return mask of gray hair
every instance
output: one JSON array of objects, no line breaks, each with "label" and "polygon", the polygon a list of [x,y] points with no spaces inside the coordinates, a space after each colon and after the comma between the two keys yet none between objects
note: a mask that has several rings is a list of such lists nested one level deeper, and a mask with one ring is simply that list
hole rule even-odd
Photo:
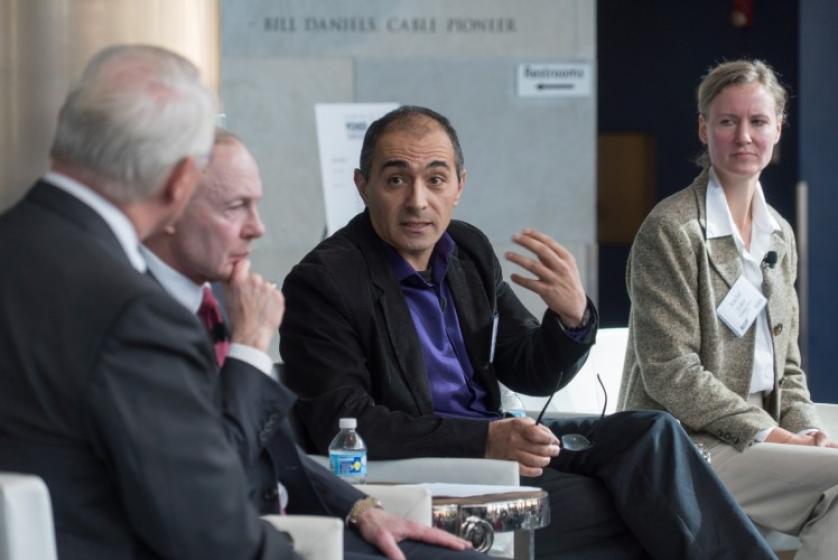
[{"label": "gray hair", "polygon": [[179,161],[189,156],[207,156],[213,144],[215,103],[214,95],[201,83],[198,69],[185,58],[160,47],[141,45],[121,45],[106,48],[93,57],[69,93],[61,110],[50,155],[57,160],[77,165],[96,179],[96,189],[108,198],[121,203],[130,203],[149,196],[160,188],[166,176]]},{"label": "gray hair", "polygon": [[[709,69],[707,74],[703,76],[696,93],[698,113],[707,120],[709,116],[709,110],[713,100],[727,88],[732,86],[757,83],[763,86],[774,99],[776,116],[785,122],[785,108],[788,96],[787,91],[780,83],[777,75],[770,65],[758,59],[752,60],[741,59],[721,63]],[[696,158],[696,164],[707,169],[710,165],[709,154],[705,151]]]}]

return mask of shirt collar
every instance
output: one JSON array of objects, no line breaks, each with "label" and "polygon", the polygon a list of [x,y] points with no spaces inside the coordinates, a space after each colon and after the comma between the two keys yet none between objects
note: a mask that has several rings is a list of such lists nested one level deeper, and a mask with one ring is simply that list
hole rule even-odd
[{"label": "shirt collar", "polygon": [[132,266],[140,273],[144,273],[147,269],[147,265],[139,249],[139,241],[136,229],[124,213],[110,202],[90,188],[67,176],[50,170],[43,178],[47,182],[64,191],[88,206],[104,220],[114,234]]},{"label": "shirt collar", "polygon": [[150,272],[173,298],[193,313],[198,313],[203,297],[203,287],[209,284],[199,285],[166,263],[145,246],[141,246],[140,250],[146,261]]},{"label": "shirt collar", "polygon": [[[444,232],[442,236],[435,246],[429,264],[432,271],[432,284],[437,285],[441,284],[447,272],[448,260],[455,247],[454,241],[448,233]],[[401,283],[406,281],[419,282],[424,286],[431,285],[391,246],[386,243],[388,260],[397,280]]]},{"label": "shirt collar", "polygon": [[[709,179],[706,197],[707,225],[707,239],[711,239],[731,235],[735,238],[738,247],[742,244],[741,237],[733,222],[724,192],[719,182],[715,172],[711,167],[709,175]],[[769,234],[780,229],[778,222],[770,213],[760,184],[757,183],[752,204],[752,210],[754,229],[759,233]]]}]

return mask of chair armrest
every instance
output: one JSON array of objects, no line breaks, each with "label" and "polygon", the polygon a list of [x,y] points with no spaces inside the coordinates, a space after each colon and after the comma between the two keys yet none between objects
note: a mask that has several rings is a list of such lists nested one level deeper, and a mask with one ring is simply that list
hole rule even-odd
[{"label": "chair armrest", "polygon": [[332,517],[301,515],[269,515],[262,518],[281,531],[289,533],[293,539],[295,551],[307,560],[343,560],[343,535],[344,525],[342,520]]},{"label": "chair armrest", "polygon": [[[512,461],[470,458],[415,458],[411,459],[367,461],[367,483],[391,483],[408,484],[422,482],[466,483],[474,484],[519,485],[518,464]],[[324,456],[312,455],[313,459],[329,469],[329,459]]]},{"label": "chair armrest", "polygon": [[833,439],[838,438],[838,404],[824,403],[815,403],[816,411],[823,425],[819,427],[827,432]]},{"label": "chair armrest", "polygon": [[53,518],[48,490],[44,482],[36,476],[10,473],[0,473],[0,558],[21,559],[55,560],[57,556],[54,532]]},{"label": "chair armrest", "polygon": [[386,485],[366,484],[357,486],[359,490],[381,501],[385,510],[405,518],[427,526],[431,526],[432,520],[432,497],[430,491],[423,487],[408,485]]}]

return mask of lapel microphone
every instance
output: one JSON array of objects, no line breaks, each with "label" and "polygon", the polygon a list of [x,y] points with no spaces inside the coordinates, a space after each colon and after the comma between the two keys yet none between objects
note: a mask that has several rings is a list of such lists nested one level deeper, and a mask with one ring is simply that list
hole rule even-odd
[{"label": "lapel microphone", "polygon": [[762,262],[764,264],[773,269],[777,262],[778,258],[777,252],[772,250],[767,252]]}]

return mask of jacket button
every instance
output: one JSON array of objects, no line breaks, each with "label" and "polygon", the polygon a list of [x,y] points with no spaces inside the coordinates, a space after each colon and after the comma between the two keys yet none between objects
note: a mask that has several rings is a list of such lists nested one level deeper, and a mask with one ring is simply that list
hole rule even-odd
[{"label": "jacket button", "polygon": [[779,323],[774,326],[773,331],[774,336],[778,336],[782,333],[783,329],[783,323]]},{"label": "jacket button", "polygon": [[278,498],[278,489],[276,486],[272,486],[264,491],[263,495],[263,499],[268,502],[275,502]]}]

